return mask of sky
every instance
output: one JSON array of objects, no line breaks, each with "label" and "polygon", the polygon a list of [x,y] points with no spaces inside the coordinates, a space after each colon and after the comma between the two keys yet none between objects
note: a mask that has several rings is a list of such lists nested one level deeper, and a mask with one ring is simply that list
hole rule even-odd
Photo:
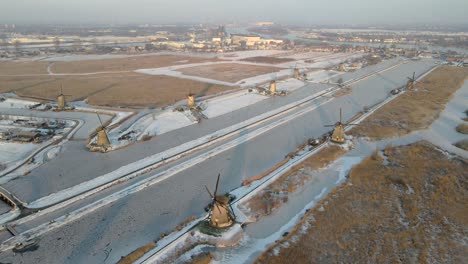
[{"label": "sky", "polygon": [[421,24],[440,25],[455,24],[468,25],[468,0],[280,0],[149,0],[0,0],[0,23],[66,23],[70,24],[109,23],[121,24],[136,23],[182,23],[186,22],[207,23],[218,23],[271,21],[279,23],[298,24]]}]

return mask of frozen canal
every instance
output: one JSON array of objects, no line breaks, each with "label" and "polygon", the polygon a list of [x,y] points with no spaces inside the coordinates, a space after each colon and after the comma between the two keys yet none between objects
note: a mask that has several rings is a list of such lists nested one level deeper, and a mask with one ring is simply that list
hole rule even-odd
[{"label": "frozen canal", "polygon": [[[121,150],[104,154],[100,153],[91,153],[82,145],[77,142],[71,142],[65,145],[61,154],[56,158],[34,170],[26,177],[19,178],[2,185],[21,199],[29,202],[52,193],[75,185],[112,171],[122,166],[139,160],[153,154],[158,153],[226,127],[303,98],[327,87],[322,84],[310,84],[285,97],[275,97],[263,100],[233,112],[206,120],[198,124],[192,125],[163,134],[143,144],[134,144]],[[328,130],[321,125],[316,126],[312,124],[331,124],[337,122],[339,108],[343,106],[344,118],[349,118],[362,109],[379,101],[386,97],[391,89],[404,84],[409,72],[415,71],[418,75],[433,66],[433,62],[428,59],[404,64],[373,77],[364,80],[356,84],[351,95],[338,98],[331,103],[313,112],[312,116],[306,115],[300,118],[302,123],[296,128],[293,124],[283,131],[284,135],[290,135],[286,138],[281,137],[281,145],[286,144],[285,148],[280,148],[285,152],[276,152],[277,156],[273,159],[264,158],[271,165],[307,138],[320,135]],[[342,74],[344,80],[353,79],[359,76],[358,72]],[[381,69],[383,65],[376,65],[374,69]],[[273,146],[278,142],[272,141]],[[389,62],[384,62],[387,67]],[[369,68],[364,73],[373,69]],[[263,164],[260,168],[264,168]]]},{"label": "frozen canal", "polygon": [[[354,164],[358,163],[365,157],[370,155],[377,149],[383,149],[387,146],[397,146],[410,144],[422,140],[426,140],[445,150],[468,159],[468,152],[457,148],[451,145],[459,140],[468,138],[468,136],[457,132],[455,128],[458,124],[462,123],[468,103],[468,81],[466,81],[461,89],[457,91],[437,120],[427,130],[416,131],[402,137],[383,140],[376,142],[370,142],[359,139],[354,149],[323,170],[314,171],[306,184],[295,192],[288,195],[288,201],[270,215],[263,217],[257,222],[248,225],[245,229],[245,238],[239,245],[232,248],[220,248],[214,249],[215,257],[214,263],[251,263],[276,240],[281,239],[284,233],[290,231],[300,219],[307,209],[311,208],[330,191],[344,180],[339,178]],[[213,251],[212,247],[205,247],[201,250]],[[309,225],[303,228],[314,228]]]},{"label": "frozen canal", "polygon": [[[204,213],[203,207],[211,200],[205,190],[204,185],[213,186],[217,173],[221,171],[220,193],[237,188],[243,180],[264,171],[278,162],[308,138],[318,136],[330,129],[323,126],[337,121],[339,108],[343,108],[344,120],[348,119],[365,107],[383,100],[392,88],[405,84],[408,73],[414,71],[419,74],[434,66],[432,61],[421,61],[405,64],[355,84],[352,93],[337,98],[325,104],[326,98],[321,99],[322,106],[299,117],[282,124],[263,134],[178,173],[167,179],[101,208],[65,226],[56,229],[43,235],[38,242],[39,249],[14,256],[10,250],[0,254],[0,259],[8,262],[67,263],[98,263],[104,261],[114,263],[134,249],[158,238],[161,233],[170,231],[181,222],[193,215],[199,216]],[[47,174],[43,168],[38,169],[42,174],[32,173],[28,176],[5,185],[11,189],[29,199],[46,194],[59,185],[66,185],[87,177],[94,177],[96,171],[108,170],[136,158],[131,155],[143,156],[140,152],[153,153],[166,142],[179,143],[193,136],[199,136],[199,131],[209,131],[235,122],[298,99],[310,94],[316,85],[310,85],[300,89],[286,97],[278,97],[273,100],[263,100],[258,103],[231,113],[208,120],[198,125],[194,125],[165,134],[145,144],[137,144],[120,152],[98,155],[82,160],[83,155],[77,152],[75,157],[66,162],[79,161],[87,166],[76,165],[73,169],[60,171],[61,176]],[[125,182],[105,191],[110,192],[126,186]],[[94,201],[96,197],[89,197],[88,202]],[[61,183],[56,183],[56,179],[63,179]],[[48,168],[54,170],[50,162]],[[310,105],[316,105],[321,102],[315,102]],[[183,159],[191,159],[190,155]],[[142,174],[139,179],[147,176]],[[26,223],[22,228],[28,228]],[[45,181],[41,177],[50,179]]]}]

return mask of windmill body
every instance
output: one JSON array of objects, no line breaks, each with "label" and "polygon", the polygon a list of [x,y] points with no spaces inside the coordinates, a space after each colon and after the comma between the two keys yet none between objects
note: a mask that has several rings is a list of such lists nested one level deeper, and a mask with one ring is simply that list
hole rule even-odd
[{"label": "windmill body", "polygon": [[340,63],[339,66],[338,70],[341,72],[346,72],[345,65],[344,63]]},{"label": "windmill body", "polygon": [[235,221],[235,217],[230,205],[230,200],[228,197],[221,195],[217,195],[218,188],[220,176],[220,174],[218,174],[215,190],[214,194],[211,193],[206,185],[205,187],[212,199],[212,201],[208,208],[209,208],[209,223],[211,227],[218,228],[223,228],[230,227]]},{"label": "windmill body", "polygon": [[232,219],[229,207],[229,199],[225,196],[217,195],[216,197],[216,201],[212,209],[211,208],[210,224],[211,226],[219,228],[223,228],[231,226],[233,223],[233,219]]},{"label": "windmill body", "polygon": [[63,94],[63,89],[61,85],[60,89],[60,93],[57,97],[57,106],[54,110],[54,111],[58,111],[71,110],[75,108],[67,105],[66,101],[66,97],[72,95],[67,95]]},{"label": "windmill body", "polygon": [[269,90],[270,90],[270,94],[276,94],[276,80],[272,80],[270,83]]},{"label": "windmill body", "polygon": [[343,123],[342,122],[342,110],[340,107],[340,117],[339,122],[338,122],[334,125],[328,125],[325,127],[334,127],[330,140],[331,141],[335,143],[341,144],[345,142],[345,127],[349,125],[355,125],[357,124]]},{"label": "windmill body", "polygon": [[331,137],[331,141],[337,143],[344,143],[345,139],[344,126],[340,122],[336,124]]},{"label": "windmill body", "polygon": [[406,86],[406,90],[407,89],[409,90],[414,88],[416,81],[415,77],[415,73],[414,71],[412,79],[411,77],[407,77],[408,79]]},{"label": "windmill body", "polygon": [[60,94],[57,98],[57,108],[60,109],[64,109],[66,105],[65,96],[62,94]]},{"label": "windmill body", "polygon": [[300,72],[298,68],[294,68],[294,78],[296,79],[300,79]]},{"label": "windmill body", "polygon": [[100,125],[98,129],[97,130],[97,137],[95,142],[89,144],[88,147],[91,151],[108,152],[111,148],[110,149],[111,146],[109,138],[107,134],[106,128],[103,124],[101,119],[98,113],[96,111],[96,114],[100,123]]},{"label": "windmill body", "polygon": [[109,146],[110,144],[110,143],[109,139],[105,130],[105,128],[101,127],[99,131],[97,133],[97,145],[100,146]]},{"label": "windmill body", "polygon": [[196,106],[195,101],[195,99],[194,94],[190,93],[187,98],[187,106],[190,108],[192,108]]},{"label": "windmill body", "polygon": [[414,82],[412,80],[408,80],[407,84],[406,85],[406,89],[409,89],[407,90],[412,89],[414,88]]}]

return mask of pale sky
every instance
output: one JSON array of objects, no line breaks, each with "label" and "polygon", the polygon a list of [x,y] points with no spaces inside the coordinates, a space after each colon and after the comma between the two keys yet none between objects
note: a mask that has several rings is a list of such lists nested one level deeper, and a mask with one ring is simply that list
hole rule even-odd
[{"label": "pale sky", "polygon": [[139,23],[212,22],[216,23],[239,22],[272,21],[280,23],[315,24],[372,24],[376,23],[397,24],[468,24],[468,0],[280,0],[141,0],[0,0],[0,23],[117,23],[121,24],[132,23]]}]

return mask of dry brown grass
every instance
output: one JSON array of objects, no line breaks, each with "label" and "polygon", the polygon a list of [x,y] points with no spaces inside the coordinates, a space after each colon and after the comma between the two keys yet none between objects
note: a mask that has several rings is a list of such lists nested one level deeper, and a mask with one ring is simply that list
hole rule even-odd
[{"label": "dry brown grass", "polygon": [[[293,260],[297,263],[463,263],[467,256],[468,248],[465,242],[468,233],[467,229],[468,223],[467,213],[468,203],[468,164],[466,160],[448,157],[427,142],[420,142],[408,146],[398,147],[391,147],[385,150],[386,161],[380,156],[366,159],[360,164],[353,168],[348,181],[333,191],[304,217],[294,231],[271,247],[257,259],[257,263],[287,263]],[[310,227],[306,232],[300,232],[303,226]]]},{"label": "dry brown grass", "polygon": [[44,85],[44,86],[48,85],[52,82],[54,82],[54,78],[47,76],[10,76],[6,77],[4,76],[0,76],[0,93],[9,92],[21,91],[22,90],[39,86]]},{"label": "dry brown grass", "polygon": [[104,74],[85,76],[57,76],[51,77],[47,76],[27,77],[0,77],[0,92],[14,92],[20,96],[29,98],[33,98],[43,100],[55,100],[59,92],[60,86],[63,83],[63,90],[64,94],[72,95],[66,99],[71,101],[88,99],[89,103],[95,105],[141,107],[163,107],[185,98],[190,91],[200,96],[217,93],[234,87],[223,86],[205,83],[186,79],[182,79],[168,76],[156,76],[133,73],[123,73],[119,74]]},{"label": "dry brown grass", "polygon": [[231,63],[223,63],[221,64],[209,65],[192,67],[180,69],[181,72],[186,75],[196,76],[229,82],[236,82],[246,78],[253,77],[258,75],[276,72],[281,69],[274,67],[260,66],[250,65]]},{"label": "dry brown grass", "polygon": [[47,74],[47,72],[48,62],[34,61],[3,61],[1,62],[0,63],[0,75],[12,75],[33,74]]},{"label": "dry brown grass", "polygon": [[150,75],[138,75],[137,77],[127,78],[123,79],[117,83],[108,88],[90,96],[88,102],[94,105],[132,106],[137,107],[149,106],[150,107],[161,107],[169,105],[186,98],[189,92],[195,93],[197,97],[216,93],[235,88],[233,87],[213,84],[161,75],[154,76]]},{"label": "dry brown grass", "polygon": [[150,68],[155,68],[168,66],[203,62],[214,61],[217,59],[192,57],[173,55],[163,55],[159,56],[141,56],[125,58],[92,60],[64,62],[55,62],[51,68],[54,73],[85,73],[96,72],[119,71],[132,71],[137,69]]},{"label": "dry brown grass", "polygon": [[444,109],[445,105],[457,90],[462,86],[464,81],[468,76],[468,68],[452,67],[445,66],[435,70],[425,77],[422,84],[418,84],[416,90],[408,91],[379,109],[368,118],[363,121],[360,126],[353,127],[350,133],[356,136],[366,136],[373,139],[380,139],[404,135],[413,131],[427,128],[433,121],[437,119],[440,112]]},{"label": "dry brown grass", "polygon": [[456,131],[463,134],[468,134],[468,123],[463,123],[461,124],[456,127]]},{"label": "dry brown grass", "polygon": [[146,245],[139,248],[133,251],[129,254],[121,258],[117,263],[118,264],[131,264],[133,263],[140,258],[145,254],[154,248],[155,248],[156,244],[155,242],[151,242]]},{"label": "dry brown grass", "polygon": [[325,167],[330,164],[340,156],[344,154],[347,150],[335,145],[331,145],[321,150],[317,153],[304,161],[300,164],[295,166],[290,170],[245,203],[244,206],[248,208],[252,217],[257,218],[270,214],[288,200],[288,194],[293,193],[300,187],[310,178],[309,173],[312,171]]}]

